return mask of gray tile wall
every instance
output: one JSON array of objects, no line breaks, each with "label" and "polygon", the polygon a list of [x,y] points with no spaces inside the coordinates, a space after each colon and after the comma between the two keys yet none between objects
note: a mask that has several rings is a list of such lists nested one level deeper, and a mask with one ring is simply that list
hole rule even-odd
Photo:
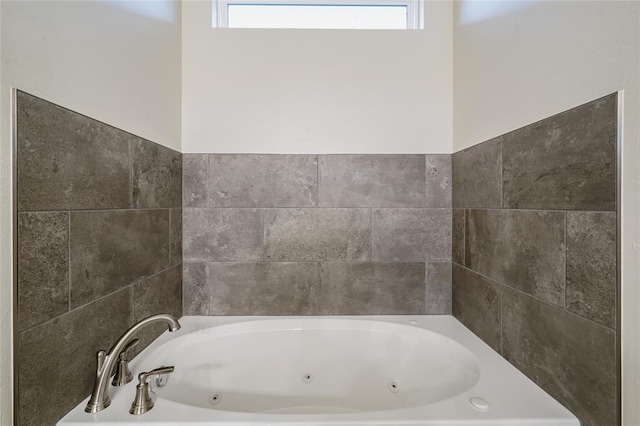
[{"label": "gray tile wall", "polygon": [[616,175],[617,95],[613,94],[456,153],[453,157],[453,218],[452,223],[453,315],[539,385],[566,406],[587,426],[614,426],[617,420],[616,379]]},{"label": "gray tile wall", "polygon": [[[182,155],[176,152],[22,92],[18,92],[17,106],[18,240],[18,339],[17,343],[18,385],[18,425],[53,425],[67,412],[90,394],[96,367],[95,353],[100,349],[109,349],[117,337],[135,322],[154,313],[166,312],[182,316]],[[148,344],[162,332],[162,328],[142,330],[139,348]]]},{"label": "gray tile wall", "polygon": [[449,314],[451,306],[451,155],[246,155],[184,154],[183,207],[184,313],[194,315],[423,314]]}]

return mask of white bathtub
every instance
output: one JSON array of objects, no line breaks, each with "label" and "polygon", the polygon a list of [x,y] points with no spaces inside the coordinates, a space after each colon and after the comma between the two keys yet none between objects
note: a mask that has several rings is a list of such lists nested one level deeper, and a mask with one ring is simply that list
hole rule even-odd
[{"label": "white bathtub", "polygon": [[580,425],[571,413],[513,367],[451,316],[373,316],[369,317],[187,317],[181,318],[182,329],[175,333],[165,333],[130,364],[134,374],[173,364],[175,369],[164,387],[152,386],[155,405],[151,411],[141,416],[130,415],[128,411],[134,396],[137,379],[122,388],[110,387],[111,406],[97,414],[84,413],[85,400],[60,421],[58,425],[133,425],[161,423],[165,426],[190,425],[288,425],[379,425],[515,425],[519,426],[564,425]]}]

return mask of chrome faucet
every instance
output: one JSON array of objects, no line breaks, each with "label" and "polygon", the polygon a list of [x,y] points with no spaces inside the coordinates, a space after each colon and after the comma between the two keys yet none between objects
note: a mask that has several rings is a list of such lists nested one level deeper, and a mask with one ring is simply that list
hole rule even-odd
[{"label": "chrome faucet", "polygon": [[134,325],[125,332],[116,342],[111,348],[108,353],[103,350],[98,351],[97,356],[97,370],[92,394],[86,407],[84,412],[91,413],[96,413],[108,407],[111,403],[108,393],[109,380],[114,371],[115,366],[117,365],[120,354],[138,331],[148,325],[158,322],[165,322],[168,324],[170,333],[180,329],[180,325],[173,315],[165,314],[157,314],[144,319]]}]

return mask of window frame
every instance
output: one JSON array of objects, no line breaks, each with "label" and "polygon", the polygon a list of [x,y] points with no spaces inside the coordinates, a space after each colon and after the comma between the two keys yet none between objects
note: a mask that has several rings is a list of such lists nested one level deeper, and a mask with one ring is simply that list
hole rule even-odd
[{"label": "window frame", "polygon": [[423,8],[424,0],[213,0],[213,16],[212,22],[214,27],[219,28],[229,28],[228,23],[228,7],[231,5],[275,5],[284,6],[288,5],[297,6],[301,5],[318,6],[322,5],[335,6],[403,6],[407,8],[407,30],[423,29],[424,25],[424,19]]}]

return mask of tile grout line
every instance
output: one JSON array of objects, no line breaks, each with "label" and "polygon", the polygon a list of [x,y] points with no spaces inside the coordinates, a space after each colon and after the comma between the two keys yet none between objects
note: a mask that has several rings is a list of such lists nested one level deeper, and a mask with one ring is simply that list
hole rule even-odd
[{"label": "tile grout line", "polygon": [[568,214],[565,210],[564,231],[564,254],[563,258],[564,262],[564,274],[563,278],[564,282],[564,309],[568,311],[567,304],[567,262],[568,248],[567,244],[568,240]]},{"label": "tile grout line", "polygon": [[67,246],[68,264],[68,310],[67,312],[71,311],[72,307],[71,300],[71,292],[72,288],[71,281],[72,276],[71,269],[71,211],[67,211],[68,221],[68,236],[67,234],[68,242]]},{"label": "tile grout line", "polygon": [[131,140],[128,140],[129,160],[129,184],[130,188],[129,195],[129,207],[134,210],[134,198],[133,200],[134,185],[133,181],[134,177],[133,168],[133,149]]}]

